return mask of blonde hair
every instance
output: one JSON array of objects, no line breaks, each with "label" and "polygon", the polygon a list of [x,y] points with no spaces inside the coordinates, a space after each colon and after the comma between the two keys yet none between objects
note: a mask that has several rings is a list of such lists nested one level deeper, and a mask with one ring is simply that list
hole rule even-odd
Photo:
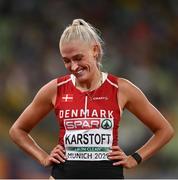
[{"label": "blonde hair", "polygon": [[98,67],[102,66],[101,65],[101,61],[103,56],[103,49],[102,45],[104,44],[103,40],[101,38],[98,33],[99,31],[91,25],[83,20],[84,19],[74,19],[72,25],[70,25],[67,27],[66,28],[61,36],[59,44],[60,50],[62,45],[65,42],[69,42],[72,40],[80,40],[84,42],[90,43],[94,42],[98,45],[99,51],[97,58],[96,56],[97,62]]}]

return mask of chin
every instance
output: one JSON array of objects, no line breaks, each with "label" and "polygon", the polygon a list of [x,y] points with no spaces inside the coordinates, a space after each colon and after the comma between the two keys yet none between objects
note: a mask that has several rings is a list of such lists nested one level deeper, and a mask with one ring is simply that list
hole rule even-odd
[{"label": "chin", "polygon": [[80,82],[84,82],[88,80],[88,76],[86,75],[79,75],[81,76],[76,76],[76,79]]}]

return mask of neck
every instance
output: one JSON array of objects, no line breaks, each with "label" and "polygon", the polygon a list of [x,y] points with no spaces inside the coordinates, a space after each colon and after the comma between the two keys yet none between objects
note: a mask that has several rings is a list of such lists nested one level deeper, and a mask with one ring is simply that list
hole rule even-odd
[{"label": "neck", "polygon": [[102,81],[102,73],[101,71],[97,71],[97,73],[96,73],[89,79],[83,82],[77,82],[77,78],[76,80],[76,84],[75,84],[77,88],[81,90],[82,91],[91,91],[97,89],[100,85],[101,87]]}]

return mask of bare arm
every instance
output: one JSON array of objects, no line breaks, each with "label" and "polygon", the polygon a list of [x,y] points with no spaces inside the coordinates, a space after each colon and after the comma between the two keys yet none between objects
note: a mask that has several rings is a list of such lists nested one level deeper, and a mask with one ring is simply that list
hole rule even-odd
[{"label": "bare arm", "polygon": [[[120,79],[119,84],[120,89],[118,97],[119,103],[121,106],[121,108],[126,108],[135,115],[153,132],[153,136],[137,151],[139,153],[143,160],[145,160],[152,156],[154,154],[169,141],[172,137],[174,132],[172,127],[170,124],[156,108],[152,105],[141,91],[141,90],[134,85],[128,81],[124,79]],[[123,159],[120,157],[121,161],[116,164],[122,164],[126,167],[129,168],[133,167],[137,164],[131,156],[126,157],[126,156],[122,151]],[[117,149],[116,147],[113,147],[120,151],[122,149]]]},{"label": "bare arm", "polygon": [[[39,161],[42,165],[47,166],[45,165],[50,165],[50,163],[45,161],[49,156],[44,150],[40,148],[30,135],[29,133],[33,128],[35,126],[39,123],[39,121],[53,109],[55,100],[57,83],[56,80],[53,80],[40,89],[39,91],[32,102],[24,111],[16,121],[11,128],[9,132],[12,139],[15,143],[34,158]],[[55,158],[51,161],[58,162]]]}]

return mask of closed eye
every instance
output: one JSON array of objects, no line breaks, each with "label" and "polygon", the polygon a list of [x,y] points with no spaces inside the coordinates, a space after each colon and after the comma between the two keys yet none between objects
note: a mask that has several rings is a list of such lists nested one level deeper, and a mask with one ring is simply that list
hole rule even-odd
[{"label": "closed eye", "polygon": [[62,57],[64,63],[67,64],[71,62],[71,60],[72,59],[72,61],[81,61],[83,59],[84,55],[80,54],[79,54],[72,56],[72,58],[70,59],[66,57]]},{"label": "closed eye", "polygon": [[82,54],[78,54],[74,56],[71,58],[75,61],[81,61],[82,60],[84,56]]},{"label": "closed eye", "polygon": [[70,59],[63,57],[63,62],[66,64],[70,63]]}]

